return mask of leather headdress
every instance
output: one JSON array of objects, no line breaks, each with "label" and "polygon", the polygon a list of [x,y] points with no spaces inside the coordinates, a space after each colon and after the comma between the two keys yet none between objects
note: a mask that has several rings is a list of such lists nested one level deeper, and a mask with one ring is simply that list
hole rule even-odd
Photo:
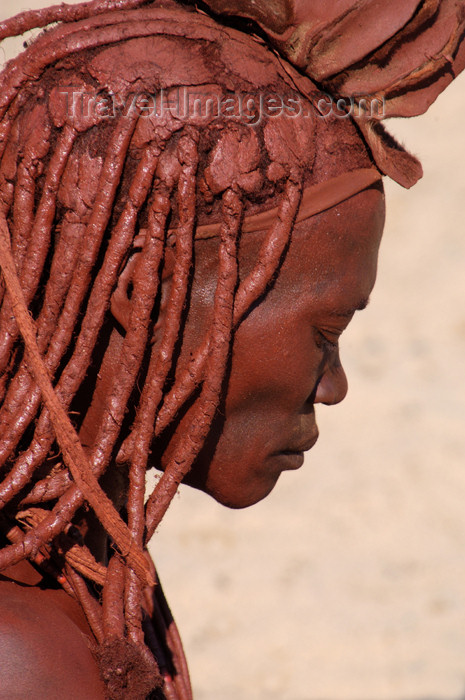
[{"label": "leather headdress", "polygon": [[[334,3],[323,0],[204,0],[215,13],[253,19],[265,33],[269,42],[277,48],[281,55],[308,77],[322,90],[337,98],[344,98],[362,107],[370,98],[384,100],[383,112],[377,115],[368,114],[357,122],[380,170],[404,186],[409,188],[423,175],[419,161],[396,143],[383,127],[382,120],[391,117],[409,117],[424,113],[439,95],[465,67],[465,0],[340,0]],[[305,81],[298,88],[305,93]]]}]

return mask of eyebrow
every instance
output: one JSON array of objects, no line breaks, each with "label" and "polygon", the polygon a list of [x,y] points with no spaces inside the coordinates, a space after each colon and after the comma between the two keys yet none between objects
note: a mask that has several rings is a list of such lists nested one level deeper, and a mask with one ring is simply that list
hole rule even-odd
[{"label": "eyebrow", "polygon": [[364,297],[366,298],[361,299],[358,304],[346,310],[342,310],[334,311],[332,315],[343,318],[349,318],[353,316],[356,311],[362,311],[368,306],[369,302],[369,297]]}]

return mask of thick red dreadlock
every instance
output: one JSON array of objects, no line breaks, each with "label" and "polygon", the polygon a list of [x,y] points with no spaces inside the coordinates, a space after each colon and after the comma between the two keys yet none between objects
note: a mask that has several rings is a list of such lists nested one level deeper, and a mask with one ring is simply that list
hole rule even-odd
[{"label": "thick red dreadlock", "polygon": [[[219,52],[227,34],[229,52],[254,51],[269,67],[268,84],[290,94],[291,83],[272,55],[263,47],[197,13],[154,5],[128,10],[144,2],[95,2],[26,13],[0,25],[2,38],[60,20],[62,24],[39,37],[21,56],[9,63],[0,78],[1,152],[0,257],[3,274],[0,337],[1,396],[0,436],[2,530],[11,543],[0,551],[1,569],[27,558],[47,569],[82,606],[98,644],[97,653],[110,697],[144,698],[163,683],[164,697],[187,700],[191,693],[181,645],[160,588],[144,549],[207,437],[221,397],[234,328],[254,302],[264,294],[280,264],[299,205],[304,171],[314,156],[310,151],[294,166],[289,156],[275,160],[275,178],[263,177],[272,164],[266,153],[264,126],[259,124],[250,137],[250,127],[219,115],[199,116],[147,115],[140,101],[129,101],[135,93],[158,94],[161,88],[192,85],[192,64],[201,83],[207,83],[204,56],[217,54],[215,89],[227,94],[247,92],[255,83],[234,71],[234,61]],[[220,219],[217,284],[211,328],[186,370],[176,373],[177,350],[189,301],[196,221],[206,201],[214,221]],[[238,245],[244,206],[255,206],[277,196],[279,211],[264,240],[260,259],[250,274],[238,283]],[[115,316],[124,325],[119,361],[91,446],[80,439]],[[157,463],[156,439],[190,399],[193,403],[189,426],[145,506],[145,476],[149,451]],[[96,560],[76,529],[82,507],[91,508],[114,544],[107,565]],[[116,458],[128,466],[127,499],[120,513],[98,481]],[[175,258],[162,340],[152,342],[168,249]],[[87,98],[112,98],[112,116],[84,108]],[[150,48],[149,65],[134,76],[134,56]],[[180,55],[172,76],[167,78],[167,46]],[[225,146],[238,155],[226,168],[216,156]],[[119,59],[115,76],[104,69],[116,45]]]},{"label": "thick red dreadlock", "polygon": [[[97,652],[109,697],[188,699],[191,693],[182,647],[145,546],[207,439],[224,391],[234,330],[252,306],[265,294],[279,270],[299,207],[303,186],[333,180],[349,196],[379,178],[351,120],[316,120],[311,101],[320,97],[313,83],[276,57],[260,42],[168,0],[96,0],[86,3],[27,12],[0,24],[0,39],[57,22],[61,23],[40,36],[0,74],[0,289],[0,486],[1,528],[7,539],[0,553],[0,570],[27,558],[47,571],[81,604],[96,640]],[[402,63],[386,89],[377,88],[390,113],[410,91],[422,103],[411,112],[419,114],[434,81],[441,87],[447,66],[464,63],[459,48],[463,21],[462,2],[449,0],[446,15],[431,1],[402,21],[402,41],[415,42],[421,34],[423,14],[442,29],[438,52],[424,69]],[[217,236],[217,282],[211,326],[187,365],[178,367],[198,243],[214,231]],[[309,25],[303,34],[297,27],[307,11],[301,1],[272,3],[282,20],[267,24],[258,3],[243,3],[242,14],[257,21],[285,56],[307,73],[320,56]],[[387,138],[376,119],[368,118],[358,124],[380,168],[408,186],[420,176],[420,164]],[[267,92],[301,100],[306,121],[263,114],[263,102],[235,115],[208,106]],[[272,222],[253,230],[266,230],[258,258],[247,276],[240,276],[237,253],[241,234],[273,206]],[[113,543],[109,556],[99,561],[81,536],[79,525],[85,508],[94,513]],[[178,425],[187,408],[189,420],[173,439],[163,474],[145,504],[145,476],[148,460],[160,466],[168,429]],[[350,97],[357,93],[341,76],[365,79],[362,48],[353,69],[337,64],[333,75],[320,75],[321,84]],[[116,327],[119,331],[118,371],[109,371],[106,353]],[[171,277],[160,338],[157,333],[163,281]],[[102,486],[110,464],[112,477],[122,479],[124,496]],[[382,59],[370,45],[365,52],[379,76]],[[325,191],[318,189],[319,208],[305,204],[307,215],[324,209]],[[101,376],[107,377],[105,401],[96,407]],[[341,181],[337,177],[356,168],[361,175],[358,190],[355,177]],[[228,4],[211,1],[213,10],[234,14]],[[330,30],[351,16],[326,18]],[[169,106],[149,107],[164,91]],[[180,95],[187,99],[188,111],[179,112]],[[198,106],[188,102],[193,87]],[[368,3],[354,2],[358,14]]]}]

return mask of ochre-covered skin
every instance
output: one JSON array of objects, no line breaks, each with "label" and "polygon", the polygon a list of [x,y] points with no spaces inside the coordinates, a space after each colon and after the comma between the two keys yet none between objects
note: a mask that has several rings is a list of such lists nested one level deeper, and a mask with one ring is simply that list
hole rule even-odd
[{"label": "ochre-covered skin", "polygon": [[[375,187],[318,218],[298,225],[277,282],[265,301],[255,309],[241,326],[235,339],[231,372],[225,399],[224,417],[213,434],[211,440],[186,480],[231,507],[244,507],[261,499],[272,489],[282,470],[298,468],[302,462],[302,453],[313,445],[318,435],[315,419],[315,408],[318,403],[333,404],[343,400],[347,386],[337,349],[338,338],[356,310],[364,306],[374,284],[378,247],[384,219],[383,196]],[[44,697],[59,697],[64,677],[72,688],[83,688],[82,694],[70,697],[95,699],[103,697],[96,663],[83,643],[82,631],[63,619],[60,613],[54,623],[53,645],[39,655],[39,663],[34,663],[33,650],[43,648],[43,627],[31,625],[27,637],[30,645],[22,645],[19,658],[29,669],[27,676],[14,677],[15,687],[27,698],[32,686],[48,688]],[[198,241],[198,263],[184,348],[186,356],[199,344],[211,313],[216,277],[216,241]],[[36,594],[36,590],[0,583],[0,592],[9,616],[3,618],[3,633],[6,639],[15,634],[24,617],[11,615],[20,599],[22,611],[38,620],[49,620],[50,604],[59,605],[63,591],[48,591],[48,597]],[[250,234],[250,238],[243,241],[240,263],[245,275],[262,241],[261,234]],[[60,676],[51,660],[60,660]],[[182,439],[184,425],[181,421],[178,433]],[[73,610],[70,606],[64,613],[69,619]],[[8,654],[9,645],[0,646]],[[347,227],[347,219],[355,223]],[[170,449],[164,459],[169,461]],[[81,625],[86,623],[81,613]]]},{"label": "ochre-covered skin", "polygon": [[[303,453],[314,445],[318,436],[315,412],[318,404],[332,405],[342,401],[347,391],[347,382],[338,353],[338,340],[356,311],[364,308],[375,281],[378,250],[384,223],[384,200],[380,187],[372,187],[325,213],[295,225],[291,242],[277,280],[265,299],[244,320],[235,334],[228,387],[218,420],[219,439],[210,440],[185,480],[208,493],[220,502],[234,508],[252,505],[266,496],[273,488],[282,470],[299,468],[303,462]],[[213,255],[200,250],[206,245],[214,246],[214,242],[200,242],[190,313],[185,333],[186,349],[179,363],[187,362],[190,348],[196,347],[209,320],[215,281]],[[250,234],[241,241],[240,268],[245,277],[261,243],[261,234]]]},{"label": "ochre-covered skin", "polygon": [[[378,248],[384,220],[384,202],[378,167],[409,187],[421,173],[419,163],[386,137],[376,121],[344,113],[321,115],[321,87],[340,90],[349,80],[378,80],[381,67],[370,59],[349,69],[353,62],[399,37],[393,55],[400,56],[409,35],[421,44],[422,24],[450,38],[451,63],[459,68],[460,3],[444,2],[446,15],[431,2],[398,4],[362,3],[337,3],[337,14],[324,3],[254,3],[212,3],[212,9],[255,19],[282,53],[280,58],[260,40],[174,1],[96,0],[92,3],[25,13],[0,25],[0,37],[60,20],[0,74],[0,263],[3,275],[0,300],[0,447],[1,567],[0,666],[9,669],[0,697],[30,697],[34,687],[42,697],[190,700],[192,696],[180,642],[146,546],[183,480],[231,507],[246,507],[267,496],[283,470],[297,468],[317,437],[315,405],[342,401],[348,388],[338,351],[338,339],[357,309],[364,308],[375,280]],[[423,86],[430,97],[450,79],[441,68],[410,91],[385,91],[388,107],[413,93],[412,114]],[[381,11],[385,36],[375,22],[354,49],[349,38],[363,15],[368,24]],[[154,464],[163,473],[145,504],[145,471]],[[43,628],[53,624],[53,641],[44,648]],[[311,198],[320,192],[320,206]]]},{"label": "ochre-covered skin", "polygon": [[42,589],[43,579],[26,561],[0,574],[0,661],[2,681],[0,695],[1,700],[16,698],[72,698],[76,700],[105,700],[105,689],[93,653],[95,649],[95,641],[82,610],[78,603],[62,590]]}]

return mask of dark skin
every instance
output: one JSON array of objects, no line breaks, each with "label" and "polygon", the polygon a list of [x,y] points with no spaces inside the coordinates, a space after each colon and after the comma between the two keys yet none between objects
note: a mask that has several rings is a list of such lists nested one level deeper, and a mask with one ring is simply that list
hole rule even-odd
[{"label": "dark skin", "polygon": [[1,679],[0,700],[44,700],[61,700],[65,698],[72,700],[104,700],[105,694],[99,671],[91,651],[93,638],[79,604],[62,590],[40,589],[43,584],[41,575],[27,562],[23,562],[4,571],[0,578],[0,673]]},{"label": "dark skin", "polygon": [[[326,213],[295,225],[290,246],[276,282],[266,297],[243,321],[235,335],[231,370],[223,409],[224,419],[220,436],[196,463],[187,478],[188,483],[208,493],[221,503],[234,508],[247,507],[264,498],[273,488],[282,471],[300,467],[303,462],[303,453],[312,447],[318,435],[315,417],[315,404],[332,405],[342,401],[347,391],[347,380],[339,358],[338,340],[356,311],[365,307],[375,281],[378,250],[384,223],[384,199],[379,189],[372,187]],[[214,256],[198,255],[197,264],[199,284],[194,284],[192,312],[187,327],[185,361],[191,348],[197,347],[207,327],[215,287]],[[257,257],[261,236],[253,234],[244,236],[241,246],[241,275],[246,276]]]},{"label": "dark skin", "polygon": [[[204,452],[185,481],[230,507],[246,507],[265,497],[272,489],[282,471],[297,468],[302,464],[304,451],[313,446],[318,434],[315,419],[315,403],[334,404],[343,399],[347,391],[347,381],[339,359],[338,339],[357,309],[364,308],[375,281],[377,258],[384,220],[384,198],[380,190],[373,187],[319,216],[302,222],[295,227],[287,254],[275,284],[267,296],[244,320],[235,335],[231,371],[227,387],[221,433],[213,440],[210,453]],[[90,650],[91,634],[79,605],[60,590],[39,590],[40,575],[26,562],[4,573],[15,581],[0,580],[0,665],[2,680],[0,700],[47,699],[101,700],[105,697],[97,666]],[[181,365],[201,341],[209,318],[216,277],[216,241],[199,241],[196,245],[196,272]],[[262,238],[261,234],[245,235],[241,244],[240,265],[242,275],[246,275],[255,260]],[[82,436],[88,443],[93,436],[90,423]],[[118,347],[118,332],[114,330],[113,349]],[[47,642],[44,646],[44,629],[47,629]],[[98,397],[94,405],[98,414]],[[177,432],[182,433],[182,421]]]}]

